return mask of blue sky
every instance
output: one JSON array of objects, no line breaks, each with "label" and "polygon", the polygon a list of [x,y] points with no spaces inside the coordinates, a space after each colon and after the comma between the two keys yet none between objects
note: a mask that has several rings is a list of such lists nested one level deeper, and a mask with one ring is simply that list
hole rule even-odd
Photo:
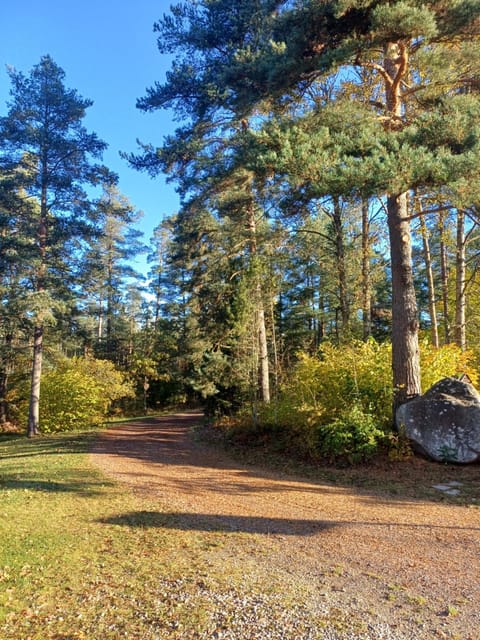
[{"label": "blue sky", "polygon": [[84,122],[88,129],[97,133],[109,146],[103,158],[104,163],[119,175],[119,189],[145,215],[139,225],[148,241],[154,228],[164,216],[175,213],[178,207],[178,198],[173,185],[167,185],[162,177],[153,179],[130,168],[119,156],[119,151],[136,151],[136,138],[159,145],[164,135],[173,131],[176,125],[167,111],[146,114],[136,109],[135,103],[155,81],[163,81],[171,61],[158,53],[153,24],[170,8],[171,0],[145,0],[127,1],[83,0],[77,3],[66,0],[23,0],[16,2],[5,0],[0,4],[0,22],[3,26],[0,41],[0,114],[5,115],[10,84],[5,65],[10,65],[27,74],[43,55],[49,54],[66,73],[66,87],[76,89],[82,97],[93,100]]}]

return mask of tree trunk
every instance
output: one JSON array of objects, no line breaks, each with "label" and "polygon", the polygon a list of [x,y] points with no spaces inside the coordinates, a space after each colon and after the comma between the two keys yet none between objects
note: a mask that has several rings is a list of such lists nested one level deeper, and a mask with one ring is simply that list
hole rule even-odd
[{"label": "tree trunk", "polygon": [[150,386],[148,376],[146,375],[144,376],[143,389],[143,409],[146,416],[147,413],[147,404],[148,390]]},{"label": "tree trunk", "polygon": [[[268,347],[263,298],[263,293],[259,275],[256,271],[254,275],[256,281],[255,286],[256,322],[257,340],[259,351],[259,368],[258,372],[260,396],[262,401],[266,403],[270,402],[269,360],[268,355]],[[253,258],[255,259],[257,252],[256,225],[253,201],[248,208],[248,217],[247,224],[250,234],[250,251]]]},{"label": "tree trunk", "polygon": [[159,242],[157,255],[158,257],[158,270],[156,279],[155,294],[154,328],[154,331],[157,332],[159,323],[161,317],[162,297],[162,279],[164,271],[164,267],[165,237],[165,231],[164,231]]},{"label": "tree trunk", "polygon": [[11,370],[12,360],[11,351],[13,339],[13,335],[8,333],[5,337],[4,351],[4,355],[1,359],[0,378],[0,424],[5,424],[8,419],[8,404],[7,400],[8,380],[9,374]]},{"label": "tree trunk", "polygon": [[368,205],[368,200],[362,201],[362,270],[362,311],[363,339],[366,340],[371,336],[372,323],[371,312],[371,290],[370,267],[370,225]]},{"label": "tree trunk", "polygon": [[393,402],[394,416],[397,408],[405,402],[421,394],[418,331],[419,325],[415,291],[414,287],[411,254],[411,241],[410,226],[407,216],[407,193],[387,197],[387,205],[390,245],[392,280],[392,362],[394,395]]},{"label": "tree trunk", "polygon": [[114,350],[113,348],[112,333],[113,335],[112,324],[112,311],[113,305],[112,301],[113,295],[110,289],[107,295],[106,308],[105,331],[106,358],[108,358],[113,355]]},{"label": "tree trunk", "polygon": [[[33,437],[39,433],[39,414],[41,383],[41,377],[43,357],[43,340],[44,328],[43,324],[37,324],[34,328],[33,353],[31,376],[31,383],[29,407],[29,415],[27,429],[27,437]],[[46,261],[47,251],[47,216],[48,212],[47,201],[47,190],[48,178],[46,174],[47,170],[47,160],[45,156],[43,160],[42,183],[40,209],[40,219],[37,236],[40,259],[40,263],[37,274],[37,282],[36,286],[37,292],[45,292],[45,280],[47,265]]]},{"label": "tree trunk", "polygon": [[429,312],[431,323],[431,333],[432,343],[435,348],[439,348],[439,343],[438,326],[436,310],[435,290],[433,273],[427,225],[422,214],[420,217],[420,223],[423,246],[424,260],[426,269],[428,289],[428,298]]},{"label": "tree trunk", "polygon": [[257,313],[258,333],[259,355],[259,375],[261,398],[263,402],[270,403],[269,363],[267,337],[264,308],[262,298],[262,293],[260,283],[257,286],[257,294],[258,306]]},{"label": "tree trunk", "polygon": [[7,405],[7,401],[6,397],[8,385],[8,375],[6,369],[2,367],[2,371],[0,371],[0,424],[5,424],[8,418]]},{"label": "tree trunk", "polygon": [[[399,194],[390,194],[387,198],[387,211],[390,245],[392,280],[392,359],[393,381],[393,417],[395,422],[396,409],[405,402],[421,394],[420,369],[420,359],[418,337],[419,321],[413,277],[410,224],[408,218],[408,194],[404,192]],[[408,52],[404,42],[391,42],[386,46],[384,63],[385,73],[385,90],[388,119],[386,126],[391,130],[402,129],[404,116],[403,109],[402,82],[408,71]]]},{"label": "tree trunk", "polygon": [[321,282],[319,282],[318,287],[318,318],[317,341],[316,346],[318,350],[318,348],[325,337],[326,333],[326,320],[325,301],[323,293],[323,286]]},{"label": "tree trunk", "polygon": [[457,211],[456,257],[456,296],[455,319],[455,343],[459,346],[462,351],[466,351],[466,298],[465,291],[466,287],[465,238],[465,216],[463,211]]},{"label": "tree trunk", "polygon": [[279,379],[279,364],[276,333],[275,312],[273,296],[270,296],[270,318],[272,330],[272,346],[273,358],[274,372],[273,370],[274,387],[273,392],[275,397],[278,393],[279,385],[278,383]]},{"label": "tree trunk", "polygon": [[39,434],[39,414],[40,392],[40,388],[43,354],[43,326],[40,325],[35,327],[34,332],[33,359],[32,365],[30,398],[29,415],[27,431],[27,436],[32,437]]},{"label": "tree trunk", "polygon": [[441,289],[442,293],[443,318],[444,332],[444,338],[445,344],[449,344],[451,341],[450,314],[448,291],[448,281],[449,277],[448,268],[448,260],[447,249],[445,241],[445,215],[442,211],[439,215],[440,254]]},{"label": "tree trunk", "polygon": [[341,205],[338,198],[334,198],[333,207],[333,211],[331,216],[334,235],[335,257],[336,257],[340,312],[341,324],[341,328],[338,332],[340,338],[344,338],[348,333],[350,321],[350,307],[348,297],[347,276],[346,272],[345,251],[345,247],[343,225]]},{"label": "tree trunk", "polygon": [[97,340],[100,345],[103,337],[104,312],[103,314],[103,299],[100,295],[99,304],[98,318],[97,339]]},{"label": "tree trunk", "polygon": [[162,296],[161,295],[161,279],[162,275],[160,271],[157,278],[157,283],[155,291],[155,295],[154,318],[154,332],[156,333],[158,330],[159,323],[161,311]]}]

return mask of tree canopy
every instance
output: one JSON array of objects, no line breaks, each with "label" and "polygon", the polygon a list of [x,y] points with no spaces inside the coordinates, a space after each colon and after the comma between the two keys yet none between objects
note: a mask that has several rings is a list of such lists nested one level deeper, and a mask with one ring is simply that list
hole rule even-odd
[{"label": "tree canopy", "polygon": [[[156,84],[137,105],[147,111],[171,106],[188,124],[158,149],[147,145],[142,155],[130,159],[135,166],[152,171],[173,167],[180,184],[198,186],[191,168],[223,151],[230,174],[240,165],[253,174],[257,191],[278,195],[278,182],[283,182],[305,202],[328,196],[354,198],[384,197],[389,231],[392,284],[393,373],[396,405],[420,393],[418,314],[411,262],[409,194],[418,189],[438,189],[449,206],[462,206],[474,199],[480,148],[477,129],[479,103],[476,93],[477,71],[472,62],[478,55],[479,7],[469,2],[294,2],[247,2],[241,4],[223,0],[176,4],[156,25],[160,52],[175,54],[176,60],[164,84]],[[202,180],[202,189],[209,189],[216,170],[206,167],[210,182]]]}]

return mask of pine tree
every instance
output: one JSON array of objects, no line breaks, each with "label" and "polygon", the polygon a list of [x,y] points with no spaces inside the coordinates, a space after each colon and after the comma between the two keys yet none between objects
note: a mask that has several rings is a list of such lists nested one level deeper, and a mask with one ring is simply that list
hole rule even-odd
[{"label": "pine tree", "polygon": [[[339,92],[333,108],[305,101],[303,109],[308,115],[290,119],[298,131],[288,134],[288,125],[277,131],[278,155],[265,153],[266,137],[262,138],[265,172],[274,172],[283,160],[285,172],[297,175],[295,183],[313,182],[318,194],[327,193],[374,195],[385,193],[391,253],[393,370],[396,405],[420,393],[418,317],[411,263],[409,189],[422,185],[447,188],[451,198],[464,198],[464,173],[474,176],[479,148],[475,127],[479,103],[464,87],[472,85],[471,56],[478,59],[478,20],[480,8],[468,2],[443,3],[391,2],[322,2],[305,2],[292,8],[288,3],[275,20],[270,34],[256,51],[243,49],[228,68],[225,84],[236,89],[231,95],[239,109],[252,102],[251,94],[257,92],[256,101],[274,98],[277,105],[291,105],[307,88],[327,75],[338,71]],[[381,88],[381,101],[359,99],[354,104],[342,98],[341,84],[355,66],[371,71]]]},{"label": "pine tree", "polygon": [[28,167],[29,180],[25,184],[25,191],[40,204],[32,224],[35,228],[33,239],[36,255],[31,265],[34,271],[32,280],[37,301],[33,334],[33,355],[28,436],[38,433],[41,371],[45,322],[55,305],[55,285],[59,283],[53,267],[55,248],[62,245],[62,239],[79,237],[89,231],[86,223],[88,208],[84,185],[95,183],[102,170],[93,164],[91,159],[100,157],[106,145],[82,126],[85,110],[93,103],[80,97],[75,90],[67,89],[64,84],[65,72],[47,55],[27,75],[10,68],[11,89],[7,115],[0,120],[1,154],[12,162],[22,160]]},{"label": "pine tree", "polygon": [[[212,263],[216,258],[219,247],[215,237],[224,237],[227,229],[233,234],[226,251],[229,259],[220,261],[224,266],[227,262],[226,272],[217,271],[219,278],[215,285],[224,291],[220,294],[214,290],[212,277],[205,278],[197,286],[201,293],[198,299],[204,336],[206,325],[211,322],[207,319],[212,303],[216,299],[214,316],[223,316],[223,322],[217,317],[215,327],[210,323],[212,334],[206,341],[211,343],[215,354],[220,353],[216,336],[219,328],[228,326],[234,288],[231,282],[227,284],[233,268],[233,273],[250,274],[247,279],[251,287],[251,299],[255,301],[255,308],[250,319],[251,330],[258,340],[252,347],[257,359],[259,397],[268,404],[270,397],[270,383],[268,338],[265,315],[265,298],[261,283],[262,241],[260,230],[263,216],[255,183],[255,176],[242,166],[242,157],[236,153],[248,125],[233,119],[225,125],[214,122],[189,129],[179,129],[174,137],[169,137],[162,148],[155,151],[145,147],[142,156],[127,156],[131,164],[139,169],[147,169],[152,175],[163,169],[178,182],[178,190],[182,197],[182,208],[178,221],[186,228],[187,217],[191,219],[190,224],[197,229],[189,242],[203,241],[201,250],[194,246],[189,249],[190,255],[186,262],[191,264],[191,259],[198,253],[212,252]],[[206,266],[196,258],[196,266],[190,280],[197,282]],[[207,301],[207,292],[213,297]],[[229,359],[223,354],[222,358],[225,362]],[[221,308],[221,298],[226,308]],[[224,297],[224,292],[230,292]]]},{"label": "pine tree", "polygon": [[102,195],[94,207],[94,215],[96,219],[97,233],[90,241],[84,257],[85,268],[83,278],[85,282],[84,292],[96,316],[96,335],[94,341],[96,353],[101,357],[114,360],[118,364],[125,359],[126,355],[121,353],[120,342],[128,342],[128,323],[122,320],[125,309],[127,285],[133,281],[138,289],[142,278],[132,265],[134,259],[147,250],[141,241],[143,233],[131,226],[138,221],[142,214],[136,210],[126,197],[122,195],[114,185],[104,184]]},{"label": "pine tree", "polygon": [[8,421],[8,408],[7,395],[9,379],[14,371],[16,362],[15,353],[25,340],[27,328],[26,318],[28,289],[27,283],[29,258],[31,258],[32,244],[30,240],[31,229],[27,222],[27,213],[34,210],[35,203],[28,200],[26,194],[21,187],[26,177],[21,165],[10,166],[6,163],[1,167],[0,176],[0,345],[0,425]]},{"label": "pine tree", "polygon": [[[282,180],[288,188],[314,200],[325,196],[354,198],[376,196],[384,199],[389,232],[392,285],[392,322],[394,407],[420,393],[418,333],[419,322],[412,269],[409,198],[411,189],[427,186],[444,190],[445,198],[458,207],[471,205],[473,196],[466,191],[467,182],[475,183],[480,150],[476,126],[480,110],[477,97],[479,52],[478,45],[480,6],[468,0],[420,2],[416,0],[335,0],[299,2],[250,0],[240,3],[229,0],[202,1],[178,4],[157,25],[160,51],[177,56],[164,85],[156,84],[138,104],[145,111],[172,106],[188,124],[183,133],[193,134],[196,145],[205,140],[205,133],[246,124],[244,169],[253,172],[260,188]],[[149,170],[158,165],[159,152],[151,147],[145,147],[141,167]],[[334,100],[325,100],[317,87],[327,85]]]},{"label": "pine tree", "polygon": [[163,314],[163,309],[167,300],[167,291],[168,285],[165,277],[168,255],[169,231],[168,222],[164,221],[154,229],[152,238],[150,240],[150,250],[147,256],[147,261],[151,266],[148,274],[149,284],[149,290],[154,298],[153,304],[154,308],[153,313],[153,321],[154,331],[156,331]]}]

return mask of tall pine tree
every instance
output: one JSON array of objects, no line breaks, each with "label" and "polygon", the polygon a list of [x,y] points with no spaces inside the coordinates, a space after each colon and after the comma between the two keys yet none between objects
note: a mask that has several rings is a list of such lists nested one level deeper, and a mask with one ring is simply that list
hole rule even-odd
[{"label": "tall pine tree", "polygon": [[91,162],[100,156],[107,145],[93,133],[89,133],[82,124],[86,109],[93,103],[79,96],[77,91],[64,87],[65,72],[48,56],[44,56],[28,75],[10,69],[11,89],[7,115],[0,120],[1,156],[13,161],[22,159],[28,168],[29,179],[25,185],[26,192],[39,203],[32,225],[35,254],[32,264],[34,271],[32,280],[37,300],[33,336],[33,352],[29,418],[27,431],[29,436],[36,435],[39,427],[40,386],[45,322],[55,306],[55,271],[53,267],[56,249],[65,241],[88,232],[88,204],[84,186],[96,183],[103,170]]}]

